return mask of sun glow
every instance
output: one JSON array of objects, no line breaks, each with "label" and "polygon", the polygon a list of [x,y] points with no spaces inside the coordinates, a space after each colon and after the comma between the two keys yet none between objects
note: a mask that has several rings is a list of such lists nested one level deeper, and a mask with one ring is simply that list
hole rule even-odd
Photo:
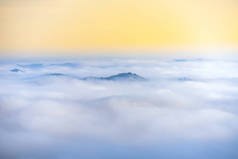
[{"label": "sun glow", "polygon": [[234,46],[238,44],[238,5],[237,1],[212,0],[154,0],[122,0],[118,1],[100,0],[91,0],[87,1],[77,0],[62,0],[40,1],[25,0],[19,1],[10,0],[1,2],[0,7],[0,17],[1,21],[0,38],[0,51],[66,51],[89,50],[118,49],[126,48],[127,49],[135,49],[193,47],[206,47],[229,46]]}]

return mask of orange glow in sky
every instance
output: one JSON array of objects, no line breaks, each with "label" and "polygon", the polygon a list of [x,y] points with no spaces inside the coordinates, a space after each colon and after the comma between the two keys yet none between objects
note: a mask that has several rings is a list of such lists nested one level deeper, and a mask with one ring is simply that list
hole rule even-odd
[{"label": "orange glow in sky", "polygon": [[238,44],[238,1],[234,0],[38,0],[2,0],[0,4],[0,51],[63,51],[94,50],[133,49],[137,49],[191,47],[201,47],[234,46]]}]

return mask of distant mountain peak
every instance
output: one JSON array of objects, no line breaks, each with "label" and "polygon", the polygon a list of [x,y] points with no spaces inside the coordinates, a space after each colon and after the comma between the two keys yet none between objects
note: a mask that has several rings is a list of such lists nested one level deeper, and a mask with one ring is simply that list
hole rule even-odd
[{"label": "distant mountain peak", "polygon": [[14,69],[9,70],[12,72],[17,72],[15,73],[20,72],[24,72],[21,70],[16,68]]},{"label": "distant mountain peak", "polygon": [[134,73],[129,72],[127,73],[121,73],[107,77],[104,78],[107,80],[144,80],[146,79]]},{"label": "distant mountain peak", "polygon": [[115,81],[143,81],[147,80],[145,78],[138,75],[134,73],[128,72],[126,73],[118,73],[118,74],[106,77],[86,77],[82,79],[85,80],[100,80]]},{"label": "distant mountain peak", "polygon": [[60,73],[49,73],[44,75],[48,76],[66,76],[64,74]]},{"label": "distant mountain peak", "polygon": [[129,72],[125,73],[119,73],[115,75],[104,77],[96,77],[92,76],[81,78],[77,76],[68,74],[59,73],[55,72],[57,73],[49,73],[43,74],[40,76],[33,77],[28,79],[33,80],[35,80],[45,78],[67,78],[80,80],[91,81],[122,81],[126,82],[139,81],[146,81],[147,79],[134,73]]},{"label": "distant mountain peak", "polygon": [[39,63],[35,64],[27,64],[25,65],[17,64],[19,67],[31,69],[40,69],[44,67],[44,65],[42,64],[37,64]]},{"label": "distant mountain peak", "polygon": [[65,67],[69,67],[73,68],[78,66],[78,64],[72,63],[66,62],[68,63],[64,63],[52,64],[49,66],[56,66]]}]

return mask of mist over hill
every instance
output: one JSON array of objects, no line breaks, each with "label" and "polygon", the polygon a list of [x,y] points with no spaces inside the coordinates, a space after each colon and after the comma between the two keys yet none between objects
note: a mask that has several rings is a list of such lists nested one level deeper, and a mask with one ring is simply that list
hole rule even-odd
[{"label": "mist over hill", "polygon": [[184,159],[207,159],[214,158],[218,159],[237,158],[238,135],[238,111],[237,107],[238,95],[238,61],[234,60],[190,59],[171,59],[155,58],[151,59],[129,58],[79,59],[68,60],[64,59],[38,60],[19,60],[0,63],[0,158],[7,159],[26,159],[30,158],[43,159],[71,159],[82,158],[86,159],[101,158],[105,159],[118,158],[156,159],[160,158],[169,159],[179,158]]}]

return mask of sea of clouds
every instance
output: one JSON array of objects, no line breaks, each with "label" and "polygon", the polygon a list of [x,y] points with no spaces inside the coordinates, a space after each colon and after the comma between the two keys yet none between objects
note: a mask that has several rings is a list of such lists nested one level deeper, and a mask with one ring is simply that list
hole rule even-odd
[{"label": "sea of clouds", "polygon": [[[105,159],[124,158],[167,159],[174,158],[187,159],[191,158],[196,159],[209,159],[214,158],[229,159],[238,158],[238,69],[238,60],[195,59],[141,58],[78,58],[74,59],[48,59],[0,60],[0,159],[92,159],[96,158]],[[105,77],[127,72],[131,72],[146,78],[146,81],[94,81],[80,80],[85,77]],[[66,76],[49,76],[55,73],[59,73]]]}]

